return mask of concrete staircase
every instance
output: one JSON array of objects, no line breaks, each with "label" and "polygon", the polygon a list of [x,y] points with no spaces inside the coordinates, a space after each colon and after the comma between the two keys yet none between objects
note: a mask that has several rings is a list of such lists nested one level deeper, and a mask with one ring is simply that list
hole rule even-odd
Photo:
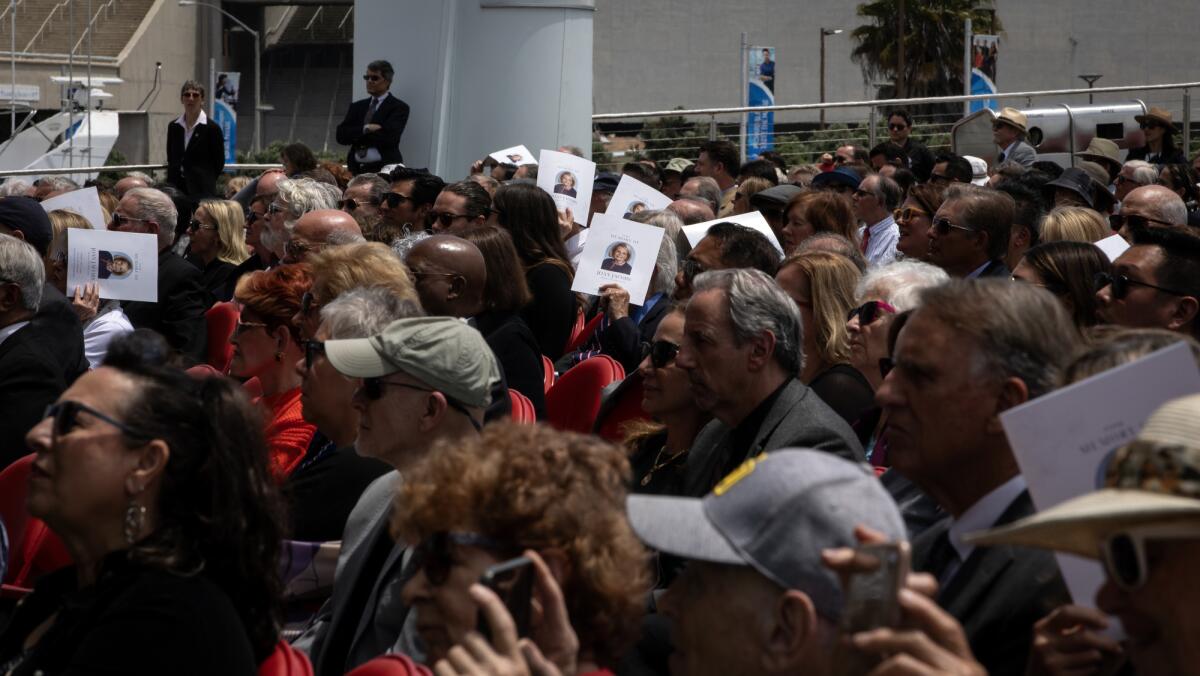
[{"label": "concrete staircase", "polygon": [[0,0],[0,10],[4,15],[0,22],[0,51],[10,51],[14,26],[16,31],[16,51],[40,54],[66,55],[74,49],[76,59],[85,59],[88,50],[87,25],[92,22],[91,48],[94,56],[117,57],[129,41],[155,0],[81,0],[19,0],[15,8],[15,22],[7,0]]}]

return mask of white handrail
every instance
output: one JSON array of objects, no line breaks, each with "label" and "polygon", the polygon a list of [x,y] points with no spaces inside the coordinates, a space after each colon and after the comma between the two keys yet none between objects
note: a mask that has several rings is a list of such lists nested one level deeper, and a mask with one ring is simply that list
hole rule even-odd
[{"label": "white handrail", "polygon": [[116,0],[106,0],[106,2],[102,3],[95,13],[71,50],[72,54],[76,53],[83,41],[93,30],[96,22],[102,12],[105,13],[107,19],[107,12],[114,4]]},{"label": "white handrail", "polygon": [[42,35],[56,12],[60,13],[60,19],[62,10],[71,3],[71,0],[64,0],[54,6],[46,18],[22,51],[28,52],[30,49]]}]

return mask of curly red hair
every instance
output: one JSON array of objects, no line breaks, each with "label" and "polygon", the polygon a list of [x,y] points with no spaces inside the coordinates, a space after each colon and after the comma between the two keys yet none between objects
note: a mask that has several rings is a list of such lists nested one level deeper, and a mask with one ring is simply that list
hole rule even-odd
[{"label": "curly red hair", "polygon": [[241,277],[236,286],[234,297],[236,301],[257,314],[273,329],[279,326],[287,326],[293,335],[298,337],[298,328],[293,322],[293,317],[300,311],[303,294],[311,289],[312,277],[308,265],[304,263],[278,265],[269,270],[251,272]]},{"label": "curly red hair", "polygon": [[569,561],[562,588],[570,617],[579,638],[582,651],[603,666],[612,667],[637,634],[650,582],[649,555],[630,527],[624,507],[630,471],[624,450],[597,437],[555,430],[547,426],[498,422],[488,425],[478,437],[437,442],[423,461],[405,475],[403,487],[397,494],[392,533],[411,542],[420,542],[434,533],[470,527],[477,532],[520,549],[564,551]]}]

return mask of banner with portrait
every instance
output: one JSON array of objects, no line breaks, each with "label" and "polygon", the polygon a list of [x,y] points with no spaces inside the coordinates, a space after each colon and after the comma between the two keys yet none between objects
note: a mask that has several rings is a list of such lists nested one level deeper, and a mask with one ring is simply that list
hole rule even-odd
[{"label": "banner with portrait", "polygon": [[[975,95],[997,94],[996,78],[999,35],[972,35],[971,66],[971,87],[970,94]],[[995,99],[970,101],[970,112],[973,113],[986,108],[997,110],[999,105]]]},{"label": "banner with portrait", "polygon": [[[748,89],[746,95],[747,106],[756,107],[771,106],[775,104],[776,65],[775,60],[775,47],[749,46],[744,60],[748,68],[747,77]],[[772,150],[774,146],[774,111],[750,112],[746,117],[746,148],[747,160],[757,159],[763,152]]]},{"label": "banner with portrait", "polygon": [[215,123],[220,127],[224,138],[225,164],[231,164],[236,163],[237,116],[236,111],[239,93],[240,77],[240,72],[218,72],[213,101]]}]

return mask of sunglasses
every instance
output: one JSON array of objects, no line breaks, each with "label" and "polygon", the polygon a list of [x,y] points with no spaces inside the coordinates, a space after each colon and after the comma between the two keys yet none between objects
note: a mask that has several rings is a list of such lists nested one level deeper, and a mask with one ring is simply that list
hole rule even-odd
[{"label": "sunglasses", "polygon": [[1184,540],[1200,538],[1200,528],[1192,523],[1141,527],[1110,535],[1101,546],[1101,556],[1110,579],[1125,590],[1132,591],[1138,589],[1146,583],[1149,575],[1149,568],[1146,553],[1146,541],[1151,540]]},{"label": "sunglasses", "polygon": [[888,127],[889,130],[903,130],[907,128],[907,126],[903,124],[889,124]]},{"label": "sunglasses", "polygon": [[948,183],[952,181],[951,177],[945,174],[931,173],[929,181],[931,183]]},{"label": "sunglasses", "polygon": [[320,304],[316,303],[314,294],[309,290],[302,295],[301,302],[301,314],[307,316],[316,308],[320,306]]},{"label": "sunglasses", "polygon": [[423,392],[432,392],[435,390],[410,384],[384,380],[378,376],[373,378],[364,378],[362,382],[362,390],[364,395],[368,400],[375,401],[383,397],[384,386],[391,386],[411,389]]},{"label": "sunglasses", "polygon": [[280,204],[276,202],[271,202],[267,208],[267,214],[272,215],[276,213],[284,212],[288,211],[288,207]]},{"label": "sunglasses", "polygon": [[325,344],[323,341],[311,340],[304,341],[305,357],[305,370],[311,370],[313,363],[318,355],[325,355]]},{"label": "sunglasses", "polygon": [[400,193],[388,192],[383,195],[381,204],[386,203],[387,207],[391,209],[395,209],[404,204],[411,201],[411,197]]},{"label": "sunglasses", "polygon": [[663,369],[674,361],[679,351],[679,345],[665,340],[658,340],[651,342],[643,343],[642,356],[643,360],[649,358],[652,366],[656,369]]},{"label": "sunglasses", "polygon": [[1156,128],[1167,128],[1160,124],[1153,122],[1140,122],[1139,125],[1140,129],[1145,130]]},{"label": "sunglasses", "polygon": [[977,230],[964,226],[959,225],[952,223],[948,218],[942,217],[934,219],[932,224],[935,231],[939,236],[946,236],[950,233],[951,229],[958,229],[973,233]]},{"label": "sunglasses", "polygon": [[215,230],[217,229],[215,225],[206,224],[196,219],[190,219],[188,227],[188,231],[205,230]]},{"label": "sunglasses", "polygon": [[866,326],[873,323],[884,314],[894,314],[897,312],[895,308],[886,302],[879,300],[873,300],[865,303],[849,311],[847,317],[848,322],[858,316],[860,326]]},{"label": "sunglasses", "polygon": [[489,537],[475,533],[442,531],[432,534],[414,548],[413,565],[423,570],[429,583],[434,586],[440,586],[446,582],[454,565],[454,558],[451,551],[451,546],[473,546],[498,554],[505,554],[513,549]]},{"label": "sunglasses", "polygon": [[1127,224],[1131,230],[1146,227],[1151,223],[1167,226],[1172,226],[1172,223],[1135,214],[1114,214],[1109,216],[1109,220],[1110,226],[1113,231],[1118,231]]},{"label": "sunglasses", "polygon": [[52,418],[52,434],[54,439],[68,434],[74,430],[79,424],[78,416],[80,412],[86,413],[102,421],[115,427],[127,436],[133,438],[144,438],[127,425],[93,408],[78,402],[69,400],[65,400],[48,405],[44,411],[43,419]]},{"label": "sunglasses", "polygon": [[456,214],[449,212],[433,212],[431,215],[431,219],[440,223],[443,228],[448,228],[455,220],[462,218],[470,218],[466,215],[462,214]]},{"label": "sunglasses", "polygon": [[181,94],[181,98],[186,99],[202,99],[203,95],[198,92],[191,91]]},{"label": "sunglasses", "polygon": [[149,222],[149,219],[134,218],[126,216],[117,212],[113,212],[111,220],[111,225],[114,227],[119,227],[128,222]]},{"label": "sunglasses", "polygon": [[916,216],[929,216],[928,212],[914,207],[905,207],[907,208],[893,210],[893,217],[896,222],[905,222],[909,221]]},{"label": "sunglasses", "polygon": [[247,226],[251,225],[263,216],[256,212],[251,210],[245,214],[245,221]]},{"label": "sunglasses", "polygon": [[344,199],[339,202],[339,209],[347,211],[354,211],[360,206],[380,206],[381,201],[375,200],[368,200],[361,203],[353,199]]},{"label": "sunglasses", "polygon": [[382,76],[376,75],[367,74],[362,76],[362,80],[371,82],[383,80],[384,79]]},{"label": "sunglasses", "polygon": [[1191,295],[1137,280],[1131,279],[1125,275],[1099,272],[1094,275],[1094,290],[1099,291],[1107,286],[1111,286],[1112,297],[1117,300],[1122,300],[1127,296],[1130,290],[1130,285],[1142,286],[1155,289],[1162,292],[1177,296],[1186,296]]}]

